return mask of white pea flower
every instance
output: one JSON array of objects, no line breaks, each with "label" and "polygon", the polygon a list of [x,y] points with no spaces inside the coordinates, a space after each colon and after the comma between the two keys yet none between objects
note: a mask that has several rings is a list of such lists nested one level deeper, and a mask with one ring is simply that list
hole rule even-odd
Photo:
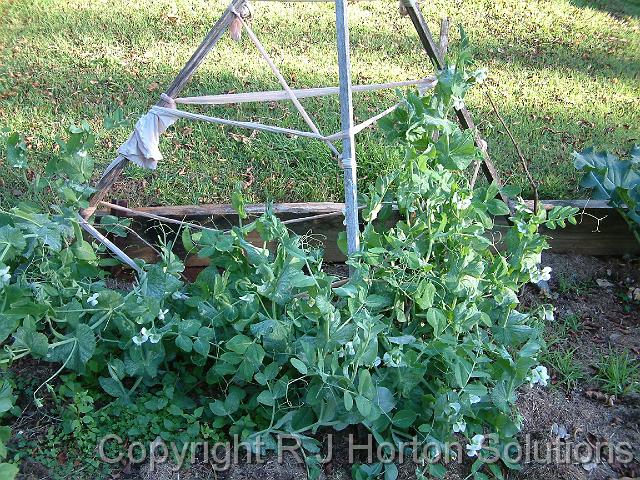
[{"label": "white pea flower", "polygon": [[470,395],[469,396],[469,401],[472,405],[480,402],[481,401],[481,397],[472,394]]},{"label": "white pea flower", "polygon": [[185,300],[189,298],[188,295],[178,291],[177,291],[172,294],[172,298],[175,300]]},{"label": "white pea flower", "polygon": [[460,403],[456,402],[452,403],[450,403],[449,406],[451,408],[455,411],[456,415],[460,411],[461,407]]},{"label": "white pea flower", "polygon": [[517,221],[515,222],[518,232],[521,233],[525,234],[529,232],[529,227],[527,223],[525,222]]},{"label": "white pea flower", "polygon": [[167,309],[163,310],[161,309],[158,314],[157,318],[162,321],[165,319],[165,315],[170,311]]},{"label": "white pea flower", "polygon": [[530,276],[531,282],[535,283],[539,283],[541,281],[549,281],[551,277],[551,273],[552,269],[551,267],[545,267],[540,271],[535,269],[530,272]]},{"label": "white pea flower", "polygon": [[353,342],[350,341],[345,344],[345,349],[347,354],[351,356],[354,356],[356,353],[353,343]]},{"label": "white pea flower", "polygon": [[458,110],[460,110],[464,108],[464,102],[462,98],[457,96],[452,96],[451,98],[453,102],[453,106]]},{"label": "white pea flower", "polygon": [[457,193],[454,193],[454,194],[452,199],[458,210],[466,210],[471,204],[471,199],[469,198],[460,198]]},{"label": "white pea flower", "polygon": [[454,423],[453,428],[453,432],[456,433],[465,432],[466,430],[466,422],[463,420],[461,420]]},{"label": "white pea flower", "polygon": [[91,306],[91,307],[95,307],[98,303],[99,292],[96,292],[87,299],[87,304]]},{"label": "white pea flower", "polygon": [[532,369],[530,376],[526,378],[530,383],[531,387],[532,386],[539,383],[542,387],[547,386],[550,378],[546,366],[540,365]]},{"label": "white pea flower", "polygon": [[377,356],[374,361],[373,363],[373,367],[377,367],[382,363],[382,359],[378,356]]},{"label": "white pea flower", "polygon": [[471,199],[469,198],[464,198],[459,201],[457,205],[460,210],[464,210],[468,208],[471,204]]},{"label": "white pea flower", "polygon": [[7,266],[5,267],[0,269],[0,286],[4,286],[4,285],[8,284],[11,278],[11,274],[9,272],[11,267]]},{"label": "white pea flower", "polygon": [[155,344],[157,344],[162,338],[162,334],[155,333],[151,333],[148,338],[149,338],[150,343]]},{"label": "white pea flower", "polygon": [[555,319],[553,306],[549,305],[544,307],[544,319],[547,321],[554,321]]},{"label": "white pea flower", "polygon": [[478,434],[473,437],[470,444],[466,446],[467,453],[469,457],[475,457],[482,449],[482,444],[485,438],[484,435]]},{"label": "white pea flower", "polygon": [[146,342],[149,338],[149,332],[144,326],[140,331],[140,333],[136,336],[132,337],[132,341],[137,345],[139,346]]},{"label": "white pea flower", "polygon": [[395,349],[390,352],[386,352],[383,357],[383,360],[387,366],[395,368],[407,366],[403,359],[403,355],[401,349]]}]

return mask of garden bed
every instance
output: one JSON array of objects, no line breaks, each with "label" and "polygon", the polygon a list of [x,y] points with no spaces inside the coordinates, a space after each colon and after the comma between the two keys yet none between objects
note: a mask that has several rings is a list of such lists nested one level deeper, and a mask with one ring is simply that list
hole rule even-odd
[{"label": "garden bed", "polygon": [[[598,364],[601,358],[628,354],[637,361],[640,357],[640,303],[632,298],[640,286],[640,257],[599,257],[575,255],[545,254],[542,263],[553,268],[549,291],[542,291],[530,284],[520,295],[522,303],[530,305],[547,302],[550,295],[556,307],[556,319],[547,330],[548,351],[542,359],[551,374],[552,384],[547,389],[524,387],[517,404],[524,418],[520,442],[539,442],[540,453],[548,446],[566,451],[567,446],[589,445],[629,443],[636,459],[631,463],[579,462],[545,464],[532,462],[509,478],[530,480],[636,478],[640,475],[640,396],[633,392],[616,396],[608,393],[598,377]],[[285,456],[283,464],[271,456],[262,464],[242,462],[214,475],[209,465],[199,462],[181,471],[179,475],[172,471],[173,464],[168,463],[158,466],[151,473],[148,463],[114,465],[111,478],[146,479],[194,479],[198,478],[283,480],[305,478],[305,468],[291,456]],[[56,421],[51,411],[36,410],[32,404],[12,428],[17,434],[14,441],[32,445],[31,458],[23,464],[24,478],[54,478],[61,471],[72,472],[77,469],[71,478],[82,479],[82,462],[72,467],[68,462],[78,462],[72,451],[67,451],[64,445],[48,443],[46,431]],[[350,478],[348,438],[351,433],[360,445],[366,443],[363,430],[350,429],[333,435],[333,460],[323,467],[324,478],[337,480]],[[50,364],[31,361],[14,364],[13,371],[22,379],[44,380],[53,368]],[[465,457],[464,464],[453,467],[445,479],[461,480],[467,477],[472,462]],[[408,461],[400,466],[400,479],[415,478],[415,466]],[[334,275],[343,276],[348,272],[344,265],[335,264],[328,267]],[[318,438],[326,440],[327,436],[319,434]]]}]

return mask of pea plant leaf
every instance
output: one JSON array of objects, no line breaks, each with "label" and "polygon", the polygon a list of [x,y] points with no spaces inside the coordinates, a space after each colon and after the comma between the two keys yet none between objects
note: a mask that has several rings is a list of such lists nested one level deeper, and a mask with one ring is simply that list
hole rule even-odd
[{"label": "pea plant leaf", "polygon": [[[8,380],[4,379],[0,381],[0,418],[5,413],[11,410],[17,398],[13,393],[13,388]],[[0,458],[2,458],[1,454]]]},{"label": "pea plant leaf", "polygon": [[0,227],[0,252],[3,262],[8,262],[24,251],[26,247],[26,242],[24,235],[20,229],[7,225]]},{"label": "pea plant leaf", "polygon": [[460,131],[459,129],[450,135],[442,135],[436,144],[435,147],[439,155],[439,160],[444,167],[453,170],[464,170],[475,160],[479,159],[479,151],[475,146],[472,132],[470,130]]},{"label": "pea plant leaf", "polygon": [[58,346],[52,346],[46,358],[47,360],[64,364],[69,368],[79,372],[83,372],[86,364],[96,351],[96,339],[93,331],[89,325],[80,323],[77,327],[75,331],[69,334],[62,340]]},{"label": "pea plant leaf", "polygon": [[40,332],[37,332],[33,326],[25,326],[18,329],[13,336],[14,340],[13,347],[19,349],[27,349],[34,358],[44,358],[47,354],[49,349],[49,345],[47,336]]},{"label": "pea plant leaf", "polygon": [[60,152],[58,162],[58,166],[71,181],[78,182],[84,182],[89,180],[93,172],[94,162],[89,153],[95,142],[95,136],[90,131],[90,127],[85,124],[78,127],[71,126],[68,130],[69,136],[67,142],[58,137],[57,142],[60,148]]},{"label": "pea plant leaf", "polygon": [[8,337],[12,335],[17,328],[19,324],[19,320],[18,316],[10,315],[11,314],[0,313],[0,344],[5,341]]},{"label": "pea plant leaf", "polygon": [[19,133],[13,133],[6,139],[6,154],[8,165],[14,168],[23,169],[27,168],[28,166],[26,155],[27,149],[24,139]]}]

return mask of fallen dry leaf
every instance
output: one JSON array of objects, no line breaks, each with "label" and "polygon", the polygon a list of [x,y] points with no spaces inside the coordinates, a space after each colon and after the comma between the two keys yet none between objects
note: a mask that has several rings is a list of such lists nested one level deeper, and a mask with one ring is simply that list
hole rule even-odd
[{"label": "fallen dry leaf", "polygon": [[599,287],[604,288],[609,288],[614,286],[612,283],[605,279],[596,279],[596,282]]},{"label": "fallen dry leaf", "polygon": [[614,406],[614,402],[617,398],[613,395],[608,395],[602,392],[594,390],[586,390],[584,395],[588,398],[599,401],[605,403],[610,406]]},{"label": "fallen dry leaf", "polygon": [[231,132],[229,134],[232,139],[238,142],[243,144],[247,144],[250,143],[250,138],[244,135]]}]

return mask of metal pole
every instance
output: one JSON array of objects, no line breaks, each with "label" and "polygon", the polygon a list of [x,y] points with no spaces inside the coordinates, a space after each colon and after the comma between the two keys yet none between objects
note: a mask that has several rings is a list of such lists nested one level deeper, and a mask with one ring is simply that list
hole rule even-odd
[{"label": "metal pole", "polygon": [[349,133],[343,140],[343,151],[341,160],[343,165],[344,173],[345,205],[345,213],[348,253],[351,254],[359,250],[359,230],[357,196],[357,179],[355,149],[355,140],[353,130],[353,112],[349,38],[347,10],[347,0],[335,0],[336,16],[337,44],[339,75],[339,94],[341,114],[341,130]]}]

